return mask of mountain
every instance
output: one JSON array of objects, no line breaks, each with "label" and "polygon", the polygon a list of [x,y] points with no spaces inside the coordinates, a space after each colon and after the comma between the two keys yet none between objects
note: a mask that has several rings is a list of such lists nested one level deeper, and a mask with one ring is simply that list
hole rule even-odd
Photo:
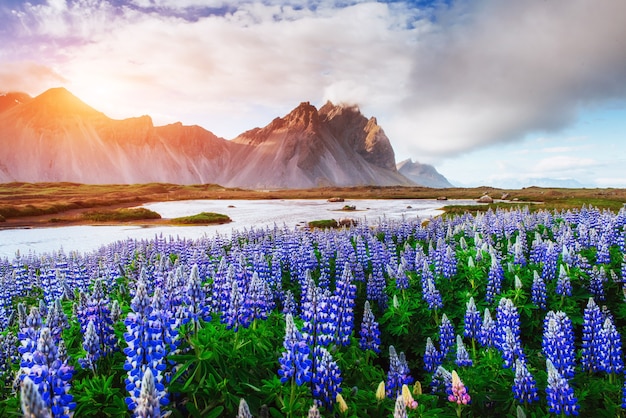
[{"label": "mountain", "polygon": [[454,186],[431,165],[414,162],[410,159],[408,159],[398,163],[397,168],[398,172],[417,184],[427,187],[436,188],[449,188]]},{"label": "mountain", "polygon": [[323,186],[377,185],[410,185],[410,181],[398,173],[395,167],[393,150],[387,137],[373,119],[368,120],[356,109],[339,107],[328,103],[319,110],[306,101],[282,118],[277,118],[265,127],[252,129],[233,139],[233,143],[249,146],[237,159],[240,168],[234,175],[231,183],[251,185],[256,188],[287,187],[304,188]]},{"label": "mountain", "polygon": [[112,119],[83,102],[64,88],[53,88],[34,98],[18,93],[0,94],[0,181],[51,182],[65,181],[96,184],[165,182],[182,184],[215,183],[228,187],[259,188],[305,188],[321,186],[388,185],[409,185],[414,184],[396,170],[393,150],[387,137],[375,118],[365,118],[356,107],[336,106],[329,102],[318,110],[309,103],[302,103],[284,117],[275,119],[265,127],[252,129],[229,141],[218,137],[200,126],[185,126],[179,123],[155,127],[149,115],[121,120]]}]

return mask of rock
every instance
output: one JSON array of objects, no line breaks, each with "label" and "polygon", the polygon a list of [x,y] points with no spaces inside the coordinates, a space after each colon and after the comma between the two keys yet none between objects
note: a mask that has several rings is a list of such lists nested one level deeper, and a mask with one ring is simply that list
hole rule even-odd
[{"label": "rock", "polygon": [[229,205],[226,207],[231,208],[235,208],[235,206],[233,205]]},{"label": "rock", "polygon": [[344,202],[345,200],[344,198],[338,197],[332,197],[328,199],[327,202],[335,203],[336,202]]},{"label": "rock", "polygon": [[478,202],[476,203],[486,203],[488,204],[493,203],[493,199],[488,195],[484,195],[476,201]]},{"label": "rock", "polygon": [[437,200],[441,201],[445,201],[449,199],[445,196],[440,196],[436,198],[438,199]]},{"label": "rock", "polygon": [[503,193],[501,197],[501,200],[506,200],[510,197],[509,193]]},{"label": "rock", "polygon": [[348,227],[357,225],[357,221],[355,219],[349,218],[341,218],[343,219],[339,219],[338,224],[339,222],[339,226],[346,226]]},{"label": "rock", "polygon": [[407,209],[412,209],[412,207],[413,206],[409,205],[408,204]]},{"label": "rock", "polygon": [[354,205],[343,205],[345,206],[341,209],[344,211],[354,211],[356,210],[356,206]]}]

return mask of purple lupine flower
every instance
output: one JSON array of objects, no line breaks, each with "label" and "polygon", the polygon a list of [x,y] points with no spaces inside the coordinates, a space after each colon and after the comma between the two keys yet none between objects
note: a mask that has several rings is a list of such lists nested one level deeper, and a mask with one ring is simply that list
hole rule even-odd
[{"label": "purple lupine flower", "polygon": [[394,274],[392,270],[391,271],[390,277],[395,277],[396,285],[396,289],[403,290],[409,288],[409,284],[408,277],[405,271],[404,264],[400,263],[397,268],[397,270]]},{"label": "purple lupine flower", "polygon": [[369,301],[365,301],[363,319],[361,324],[360,337],[360,348],[364,350],[371,350],[376,353],[380,353],[380,333],[379,326],[370,307]]},{"label": "purple lupine flower", "polygon": [[8,333],[6,334],[0,334],[0,379],[6,379],[7,375],[12,371],[12,366],[19,363],[19,353],[17,348],[18,340],[16,336],[12,333]]},{"label": "purple lupine flower", "polygon": [[483,347],[490,348],[495,346],[496,334],[496,324],[493,320],[490,313],[489,309],[485,308],[483,319],[478,337],[478,341]]},{"label": "purple lupine flower", "polygon": [[221,322],[225,324],[227,329],[231,329],[236,332],[242,323],[242,307],[244,303],[244,296],[241,291],[236,280],[233,280],[231,284],[231,290],[227,309],[222,314]]},{"label": "purple lupine flower", "polygon": [[544,281],[539,275],[535,270],[533,280],[531,292],[531,299],[534,304],[541,309],[546,309],[546,301],[547,297],[546,290],[546,286]]},{"label": "purple lupine flower", "polygon": [[454,343],[455,339],[455,332],[454,327],[452,323],[444,312],[441,319],[441,323],[439,329],[439,339],[440,349],[442,360],[446,358],[448,354],[450,349]]},{"label": "purple lupine flower", "polygon": [[284,299],[282,313],[286,315],[289,314],[295,315],[297,311],[296,304],[294,298],[293,293],[290,289],[285,292]]},{"label": "purple lupine flower", "polygon": [[252,276],[247,294],[243,305],[242,324],[246,327],[250,325],[255,319],[266,320],[273,307],[271,303],[272,299],[272,294],[266,281],[260,278],[256,271]]},{"label": "purple lupine flower", "polygon": [[186,321],[198,322],[199,320],[210,321],[209,305],[207,305],[206,294],[202,286],[198,265],[194,264],[191,269],[189,276],[185,284],[184,293],[184,300],[187,306],[185,312],[187,319]]},{"label": "purple lupine flower", "polygon": [[472,366],[473,362],[469,355],[461,336],[457,334],[456,339],[456,363],[458,367]]},{"label": "purple lupine flower", "polygon": [[560,267],[559,274],[555,291],[557,295],[564,296],[571,296],[572,292],[572,288],[570,279],[564,266],[562,264]]},{"label": "purple lupine flower", "polygon": [[599,370],[609,373],[622,373],[624,369],[622,350],[621,337],[610,317],[607,317],[604,322],[603,326],[598,335],[598,346],[597,346],[599,362]]},{"label": "purple lupine flower", "polygon": [[310,358],[310,348],[306,343],[302,335],[295,325],[291,313],[285,316],[286,322],[286,331],[283,346],[285,350],[279,360],[280,366],[278,373],[283,384],[290,379],[294,379],[295,383],[300,386],[311,380],[311,372],[312,362]]},{"label": "purple lupine flower", "polygon": [[331,355],[324,347],[316,346],[314,350],[315,366],[311,379],[311,389],[313,397],[322,405],[331,411],[335,402],[337,396],[342,390],[340,386],[342,381],[341,372],[337,364],[333,359]]},{"label": "purple lupine flower", "polygon": [[103,286],[104,286],[102,278],[94,281],[92,293],[88,296],[81,292],[79,299],[79,304],[76,311],[76,315],[81,327],[81,331],[85,334],[90,321],[93,321],[94,328],[98,336],[100,347],[99,352],[101,356],[106,356],[117,349],[117,340],[113,326],[114,322],[110,308],[110,300],[106,295]]},{"label": "purple lupine flower", "polygon": [[548,376],[547,381],[546,393],[549,411],[557,415],[564,414],[567,416],[574,415],[578,415],[579,406],[573,390],[566,379],[562,377],[549,359],[547,359],[546,362]]},{"label": "purple lupine flower", "polygon": [[410,372],[404,353],[402,352],[398,355],[393,345],[389,345],[389,356],[390,366],[387,377],[386,390],[388,398],[394,399],[398,396],[401,395],[402,385],[406,384],[407,385],[412,383],[413,379],[410,374]]},{"label": "purple lupine flower", "polygon": [[491,303],[494,301],[495,295],[499,295],[501,291],[501,287],[504,274],[502,266],[495,255],[496,254],[492,254],[492,260],[490,269],[488,275],[488,280],[485,299],[486,303]]},{"label": "purple lupine flower", "polygon": [[593,299],[589,298],[588,303],[584,311],[583,318],[581,365],[583,370],[595,372],[600,370],[600,358],[598,350],[599,336],[602,329],[604,321],[602,312]]},{"label": "purple lupine flower", "polygon": [[424,364],[426,372],[431,373],[435,371],[437,367],[441,365],[442,361],[441,355],[434,345],[430,337],[427,337],[427,340],[424,357]]},{"label": "purple lupine flower", "polygon": [[528,370],[524,361],[518,358],[515,364],[515,377],[512,389],[514,397],[517,401],[523,404],[526,403],[532,403],[539,400],[535,379],[532,374]]},{"label": "purple lupine flower", "polygon": [[466,304],[466,310],[464,318],[464,336],[477,339],[480,333],[481,321],[480,315],[475,304],[473,296],[469,300]]}]

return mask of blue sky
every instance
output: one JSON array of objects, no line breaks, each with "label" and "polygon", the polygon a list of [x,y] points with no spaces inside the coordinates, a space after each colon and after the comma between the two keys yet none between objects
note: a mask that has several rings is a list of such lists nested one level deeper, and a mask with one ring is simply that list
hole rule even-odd
[{"label": "blue sky", "polygon": [[358,105],[366,116],[376,116],[394,146],[397,162],[407,158],[432,164],[455,185],[521,187],[553,180],[590,187],[626,187],[626,153],[622,144],[626,134],[626,34],[626,2],[581,0],[504,2],[499,0],[386,2],[333,0],[299,1],[105,0],[56,0],[24,2],[5,0],[0,5],[0,91],[24,91],[36,96],[50,87],[64,86],[92,106],[117,119],[150,114],[156,124],[173,123],[198,124],[226,138],[267,123],[306,100],[320,107],[325,101]]}]

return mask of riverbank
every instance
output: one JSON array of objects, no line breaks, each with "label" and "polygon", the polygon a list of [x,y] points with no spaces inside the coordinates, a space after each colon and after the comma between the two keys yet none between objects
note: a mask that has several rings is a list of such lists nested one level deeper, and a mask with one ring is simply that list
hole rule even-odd
[{"label": "riverbank", "polygon": [[[545,209],[564,209],[581,206],[585,204],[617,211],[626,203],[626,189],[554,189],[531,187],[518,190],[497,189],[489,187],[437,189],[422,187],[347,187],[277,190],[256,190],[230,189],[215,185],[179,185],[158,183],[134,185],[90,185],[71,183],[0,183],[0,222],[0,229],[32,227],[82,225],[110,225],[110,222],[96,222],[85,220],[82,215],[90,210],[99,209],[111,210],[139,206],[146,203],[171,201],[205,199],[224,200],[322,199],[340,198],[349,199],[441,199],[444,208],[446,199],[477,199],[487,194],[496,201],[493,205],[524,204],[540,202]],[[134,225],[155,225],[168,223],[163,219],[147,219],[127,222]],[[481,205],[474,208],[466,208],[461,210],[486,210],[490,205]]]}]

